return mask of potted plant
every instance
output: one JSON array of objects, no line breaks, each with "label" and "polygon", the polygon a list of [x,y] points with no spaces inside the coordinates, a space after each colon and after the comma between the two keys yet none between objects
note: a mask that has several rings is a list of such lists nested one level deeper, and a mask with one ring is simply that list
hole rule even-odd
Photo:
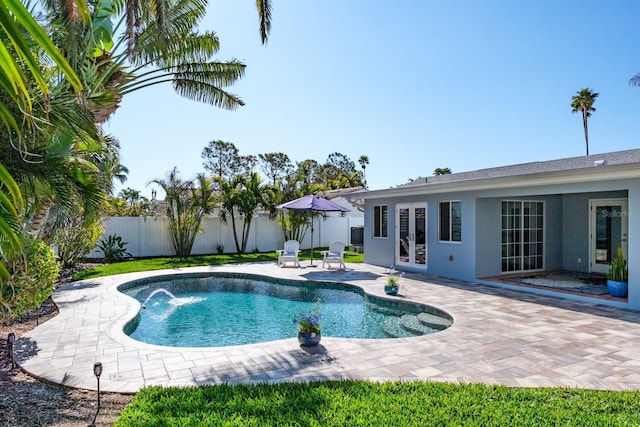
[{"label": "potted plant", "polygon": [[619,297],[626,297],[628,292],[628,269],[626,260],[624,258],[621,247],[617,247],[616,254],[610,265],[608,274],[607,287],[612,296]]},{"label": "potted plant", "polygon": [[298,326],[298,340],[301,346],[313,346],[318,345],[321,339],[321,332],[320,323],[322,316],[320,309],[320,300],[317,298],[313,309],[307,313],[300,313],[296,316],[294,316],[293,321]]},{"label": "potted plant", "polygon": [[389,270],[389,274],[384,289],[385,293],[389,295],[395,295],[398,293],[399,287],[400,278],[404,276],[405,272],[397,272],[392,264]]}]

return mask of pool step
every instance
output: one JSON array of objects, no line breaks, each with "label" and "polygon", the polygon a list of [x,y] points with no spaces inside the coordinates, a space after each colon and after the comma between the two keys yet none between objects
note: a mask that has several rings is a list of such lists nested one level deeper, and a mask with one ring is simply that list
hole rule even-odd
[{"label": "pool step", "polygon": [[442,317],[429,313],[424,312],[420,313],[416,316],[420,323],[428,327],[438,330],[442,330],[447,328],[452,325],[452,321],[446,318]]},{"label": "pool step", "polygon": [[402,315],[404,312],[400,310],[394,308],[381,306],[382,305],[375,304],[368,302],[366,302],[367,306],[368,309],[385,314],[385,315],[398,316]]},{"label": "pool step", "polygon": [[405,328],[401,324],[401,318],[395,317],[389,317],[384,320],[382,326],[382,330],[390,337],[395,338],[412,337],[418,335]]},{"label": "pool step", "polygon": [[416,315],[405,314],[401,317],[399,322],[400,326],[407,330],[415,335],[419,335],[430,334],[435,332],[441,329],[437,329],[424,324],[420,321]]}]

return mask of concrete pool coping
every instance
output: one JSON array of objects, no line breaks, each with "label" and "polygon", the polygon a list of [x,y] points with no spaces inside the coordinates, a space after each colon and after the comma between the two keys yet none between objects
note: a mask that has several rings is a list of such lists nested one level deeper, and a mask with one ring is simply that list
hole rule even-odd
[{"label": "concrete pool coping", "polygon": [[[383,289],[386,280],[385,269],[367,264],[348,264],[345,271],[323,269],[318,267],[280,268],[274,263],[247,264],[186,268],[117,275],[70,283],[56,290],[53,297],[60,311],[58,315],[19,338],[13,347],[16,361],[24,371],[45,381],[72,387],[95,390],[97,384],[92,365],[98,361],[104,365],[99,389],[110,392],[134,393],[146,386],[195,386],[207,384],[358,379],[378,381],[417,380],[496,384],[527,387],[560,386],[609,390],[640,390],[640,338],[637,333],[640,313],[589,302],[568,300],[558,296],[539,295],[480,284],[467,283],[421,274],[406,274],[398,296],[385,296]],[[257,344],[210,348],[175,348],[150,345],[133,340],[123,333],[124,325],[137,314],[140,304],[115,289],[122,283],[151,276],[173,274],[179,272],[226,272],[254,274],[286,279],[341,282],[359,286],[372,295],[430,305],[445,311],[455,319],[452,327],[434,334],[416,337],[378,340],[323,337],[319,347],[300,348],[292,330],[292,338]]]}]

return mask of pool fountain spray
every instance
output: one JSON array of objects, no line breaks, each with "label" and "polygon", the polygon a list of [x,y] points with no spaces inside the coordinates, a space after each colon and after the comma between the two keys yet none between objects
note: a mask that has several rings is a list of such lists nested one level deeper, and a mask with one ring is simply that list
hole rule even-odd
[{"label": "pool fountain spray", "polygon": [[162,293],[166,294],[168,296],[173,300],[177,299],[175,295],[163,288],[159,288],[161,289],[154,290],[145,300],[142,305],[142,309],[146,309],[147,302],[154,296],[157,294]]}]

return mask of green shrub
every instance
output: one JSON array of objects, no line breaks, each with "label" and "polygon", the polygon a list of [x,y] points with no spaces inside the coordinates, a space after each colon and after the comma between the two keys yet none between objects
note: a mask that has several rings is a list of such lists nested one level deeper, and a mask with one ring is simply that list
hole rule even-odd
[{"label": "green shrub", "polygon": [[29,311],[39,307],[46,299],[52,295],[59,272],[60,265],[57,261],[54,251],[42,241],[28,236],[24,240],[25,255],[11,259],[8,264],[11,275],[9,280],[0,280],[0,322],[5,323],[16,318]]},{"label": "green shrub", "polygon": [[126,246],[129,243],[123,241],[122,238],[114,233],[107,238],[100,241],[99,245],[99,249],[103,252],[105,261],[110,262],[114,262],[121,261],[127,258],[133,256],[127,251]]},{"label": "green shrub", "polygon": [[63,267],[70,267],[75,265],[95,247],[100,237],[105,232],[100,222],[95,222],[91,225],[86,226],[81,223],[76,225],[58,228],[53,237],[53,241],[56,245],[58,249],[58,258]]}]

